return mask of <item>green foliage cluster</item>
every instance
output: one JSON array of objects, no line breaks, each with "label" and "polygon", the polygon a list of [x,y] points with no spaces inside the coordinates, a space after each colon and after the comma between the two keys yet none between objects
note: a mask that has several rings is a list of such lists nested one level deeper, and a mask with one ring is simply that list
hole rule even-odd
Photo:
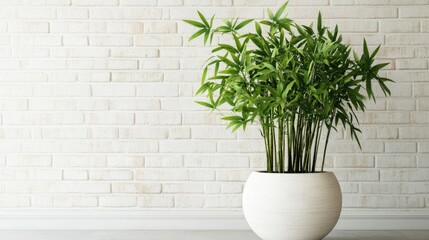
[{"label": "green foliage cluster", "polygon": [[[319,147],[323,145],[322,173],[331,129],[335,130],[339,124],[349,129],[352,137],[360,145],[357,133],[360,132],[355,111],[364,111],[366,98],[375,99],[372,83],[378,83],[385,95],[391,94],[385,83],[393,80],[382,77],[377,73],[388,63],[375,64],[374,61],[380,45],[372,53],[368,49],[367,43],[363,40],[363,54],[359,56],[351,50],[350,46],[343,43],[337,27],[332,31],[323,25],[320,13],[318,17],[317,26],[300,25],[285,16],[286,3],[274,13],[268,9],[269,20],[255,21],[251,19],[239,22],[238,19],[224,20],[224,24],[216,27],[213,24],[214,16],[209,20],[198,11],[200,21],[184,20],[199,30],[189,38],[203,37],[204,44],[213,40],[215,34],[230,35],[230,41],[218,43],[206,64],[202,76],[202,84],[196,94],[207,94],[208,102],[197,102],[213,110],[227,103],[234,114],[222,118],[229,122],[228,127],[234,131],[256,121],[260,123],[266,150],[267,172],[282,172],[299,173],[316,172],[316,165]],[[239,33],[243,28],[251,22],[255,23],[255,31],[250,33]]]}]

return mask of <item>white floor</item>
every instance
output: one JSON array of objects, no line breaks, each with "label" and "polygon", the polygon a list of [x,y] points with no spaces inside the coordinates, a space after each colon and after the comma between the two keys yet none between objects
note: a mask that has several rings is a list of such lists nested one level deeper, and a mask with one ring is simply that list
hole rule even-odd
[{"label": "white floor", "polygon": [[[0,239],[3,240],[261,240],[253,232],[249,231],[0,231]],[[429,230],[427,231],[335,231],[323,240],[429,240]]]}]

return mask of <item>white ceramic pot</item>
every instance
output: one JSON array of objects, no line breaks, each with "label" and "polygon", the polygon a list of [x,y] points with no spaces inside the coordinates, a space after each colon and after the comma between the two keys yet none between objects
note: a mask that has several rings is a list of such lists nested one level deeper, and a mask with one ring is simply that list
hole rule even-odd
[{"label": "white ceramic pot", "polygon": [[276,173],[253,172],[248,179],[243,192],[243,209],[247,222],[255,233],[264,240],[319,240],[323,238],[333,229],[337,222],[341,213],[342,201],[341,190],[337,179],[334,174],[330,172],[318,173],[301,173],[303,174],[287,173],[282,174]]}]

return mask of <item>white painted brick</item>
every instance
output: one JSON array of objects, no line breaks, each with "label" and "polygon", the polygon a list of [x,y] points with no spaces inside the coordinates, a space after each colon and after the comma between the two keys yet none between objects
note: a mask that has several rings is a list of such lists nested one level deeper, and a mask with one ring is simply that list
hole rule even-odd
[{"label": "white painted brick", "polygon": [[417,166],[420,167],[429,167],[429,154],[422,154],[424,155],[419,155],[418,158]]},{"label": "white painted brick", "polygon": [[429,109],[429,98],[420,98],[418,99],[417,100],[417,106],[418,110],[428,111]]},{"label": "white painted brick", "polygon": [[358,183],[342,182],[340,184],[341,192],[344,193],[358,193],[359,191],[359,185]]},{"label": "white painted brick", "polygon": [[161,9],[157,8],[131,7],[133,8],[126,7],[128,8],[94,8],[90,9],[89,14],[90,18],[99,19],[110,19],[108,20],[117,19],[122,19],[120,20],[127,19],[161,19],[161,15],[162,13]]},{"label": "white painted brick", "polygon": [[218,142],[217,147],[218,145],[218,152],[231,153],[241,153],[256,152],[256,153],[265,151],[265,148],[262,140],[260,141],[254,141],[250,140],[244,141],[237,142],[239,141],[233,141],[227,140],[229,141],[224,141]]},{"label": "white painted brick", "polygon": [[211,141],[199,141],[179,140],[181,141],[173,140],[163,140],[159,142],[160,146],[160,152],[165,153],[185,153],[189,152],[194,153],[211,152],[215,152],[216,150],[216,143]]},{"label": "white painted brick", "polygon": [[391,33],[412,32],[420,32],[420,23],[421,22],[412,20],[413,21],[404,20],[400,19],[402,20],[384,20],[380,21],[380,32]]},{"label": "white painted brick", "polygon": [[178,85],[176,84],[156,83],[147,83],[143,84],[140,84],[137,88],[137,96],[152,97],[171,97],[178,96]]},{"label": "white painted brick", "polygon": [[165,195],[147,195],[145,196],[139,196],[138,199],[138,206],[141,207],[155,207],[153,208],[165,207],[169,208],[174,206],[174,198],[173,196]]},{"label": "white painted brick", "polygon": [[33,35],[25,36],[15,36],[13,39],[13,43],[20,46],[60,46],[61,44],[61,36],[55,36],[41,35],[31,34]]},{"label": "white painted brick", "polygon": [[400,138],[405,139],[428,139],[429,137],[429,127],[405,127],[399,129],[399,134]]},{"label": "white painted brick", "polygon": [[195,169],[193,170],[189,170],[189,179],[195,181],[212,181],[216,179],[216,172],[213,170]]},{"label": "white painted brick", "polygon": [[157,0],[147,0],[143,1],[137,0],[120,0],[120,5],[140,6],[156,6],[157,4]]},{"label": "white painted brick", "polygon": [[50,49],[50,53],[52,57],[65,58],[77,58],[75,57],[84,58],[97,58],[108,57],[109,55],[109,51],[108,49],[100,48],[53,48],[55,49]]},{"label": "white painted brick", "polygon": [[330,21],[330,28],[333,29],[337,26],[338,26],[339,31],[344,32],[366,32],[364,33],[373,32],[377,32],[378,30],[378,22],[373,20],[350,20],[340,19],[342,20],[338,20]]},{"label": "white painted brick", "polygon": [[175,59],[154,59],[150,60],[141,60],[140,63],[140,68],[146,70],[175,70],[179,69],[180,65],[179,61]]},{"label": "white painted brick", "polygon": [[416,108],[416,103],[415,99],[410,99],[396,98],[392,98],[387,100],[387,110],[392,111],[415,110]]},{"label": "white painted brick", "polygon": [[396,65],[397,69],[427,69],[428,66],[427,59],[397,59],[396,61]]},{"label": "white painted brick", "polygon": [[399,9],[400,13],[400,17],[405,18],[420,18],[429,17],[429,7],[427,6],[412,6],[408,7],[402,7]]},{"label": "white painted brick", "polygon": [[135,42],[136,46],[154,47],[155,46],[181,46],[182,44],[182,37],[178,36],[170,35],[165,36],[163,35],[143,35],[135,38]]},{"label": "white painted brick", "polygon": [[56,139],[61,139],[66,138],[64,139],[74,138],[78,138],[76,139],[83,138],[87,138],[89,134],[88,135],[89,131],[87,129],[80,127],[66,127],[68,128],[60,127],[49,127],[51,128],[46,128],[42,129],[42,136],[43,138]]},{"label": "white painted brick", "polygon": [[56,13],[54,9],[50,8],[38,8],[40,7],[34,8],[36,7],[29,8],[25,7],[27,8],[16,8],[17,18],[24,19],[51,19],[56,17]]},{"label": "white painted brick", "polygon": [[101,141],[101,140],[93,144],[93,146],[92,151],[108,153],[134,153],[149,152],[147,153],[154,152],[158,152],[158,146],[157,142],[145,140],[141,141],[134,140],[132,141]]},{"label": "white painted brick", "polygon": [[181,114],[173,112],[137,112],[135,118],[136,116],[136,124],[143,125],[177,125],[181,124]]},{"label": "white painted brick", "polygon": [[150,168],[167,168],[171,167],[178,168],[183,167],[184,163],[183,162],[183,157],[179,155],[146,155],[145,158],[145,167]]},{"label": "white painted brick", "polygon": [[424,207],[424,198],[419,196],[397,196],[393,197],[389,196],[357,195],[345,195],[343,202],[343,207],[347,208],[351,207],[356,208],[408,208],[406,207],[413,208]]},{"label": "white painted brick", "polygon": [[174,206],[178,208],[200,208],[204,207],[206,198],[208,198],[201,195],[179,195],[175,197],[175,204]]},{"label": "white painted brick", "polygon": [[252,171],[246,170],[217,170],[216,173],[216,180],[219,181],[238,181],[243,182],[247,180],[247,179],[250,175]]},{"label": "white painted brick", "polygon": [[374,156],[372,155],[336,155],[335,158],[335,167],[344,168],[371,168],[375,166]]},{"label": "white painted brick", "polygon": [[204,184],[200,183],[192,183],[185,182],[181,183],[166,183],[162,184],[162,192],[165,193],[203,193],[204,191]]},{"label": "white painted brick", "polygon": [[[48,78],[46,73],[38,72],[27,72],[21,71],[19,72],[2,72],[2,78],[0,81],[5,82],[15,82],[13,83],[22,82],[46,82]],[[21,88],[24,86],[20,86]]]},{"label": "white painted brick", "polygon": [[87,46],[89,42],[88,41],[88,37],[86,36],[80,36],[74,35],[72,36],[63,36],[63,38],[62,42],[64,46]]},{"label": "white painted brick", "polygon": [[366,194],[395,194],[408,193],[412,192],[413,188],[413,184],[393,183],[361,183],[359,187],[361,193]]},{"label": "white painted brick", "polygon": [[236,133],[231,133],[231,131],[224,126],[194,126],[191,128],[191,132],[192,138],[197,139],[232,139],[236,138]]},{"label": "white painted brick", "polygon": [[380,179],[380,172],[377,170],[349,170],[348,175],[348,180],[351,181],[379,181]]},{"label": "white painted brick", "polygon": [[98,84],[92,86],[92,96],[97,97],[124,97],[135,96],[135,86],[131,85],[117,84]]},{"label": "white painted brick", "polygon": [[382,124],[390,124],[409,123],[410,121],[410,117],[408,113],[404,112],[366,112],[360,120],[361,123]]},{"label": "white painted brick", "polygon": [[243,192],[243,187],[245,186],[241,183],[228,183],[226,184],[222,184],[221,186],[222,194],[238,194]]},{"label": "white painted brick", "polygon": [[109,127],[95,127],[90,129],[89,128],[88,136],[89,134],[89,138],[96,139],[117,139],[119,135],[118,133],[118,129]]},{"label": "white painted brick", "polygon": [[7,158],[7,166],[18,167],[46,167],[51,166],[52,162],[52,157],[49,155],[8,155]]},{"label": "white painted brick", "polygon": [[117,73],[112,73],[112,81],[117,82],[158,82],[162,81],[163,77],[163,73],[159,72],[115,72]]},{"label": "white painted brick", "polygon": [[63,172],[63,176],[64,180],[88,180],[88,174],[87,170],[79,169],[65,169]]},{"label": "white painted brick", "polygon": [[83,118],[82,114],[78,113],[63,113],[60,112],[56,113],[7,113],[3,114],[3,124],[10,125],[19,125],[23,124],[34,125],[45,125],[68,124],[79,124],[83,123]]},{"label": "white painted brick", "polygon": [[110,108],[113,110],[159,110],[160,108],[160,103],[158,100],[154,99],[138,99],[130,98],[125,99],[121,98],[122,99],[110,99]]},{"label": "white painted brick", "polygon": [[187,127],[173,127],[168,129],[168,138],[171,139],[187,139],[191,138],[191,129]]},{"label": "white painted brick", "polygon": [[429,84],[424,84],[425,83],[421,84],[414,84],[413,92],[413,96],[422,97],[422,96],[424,97],[429,96]]},{"label": "white painted brick", "polygon": [[416,167],[416,159],[414,156],[404,155],[379,155],[377,156],[376,157],[376,166],[380,168],[404,168],[408,167],[409,168]]},{"label": "white painted brick", "polygon": [[109,108],[109,101],[106,99],[94,99],[88,98],[86,99],[78,99],[76,105],[77,103],[77,109],[80,110],[108,110]]},{"label": "white painted brick", "polygon": [[124,125],[133,124],[134,122],[134,114],[132,113],[124,113],[106,112],[103,112],[99,113],[89,113],[85,114],[85,122],[88,124],[93,124],[97,125],[100,124],[105,125],[103,124],[112,125]]},{"label": "white painted brick", "polygon": [[223,208],[227,207],[234,208],[241,208],[242,206],[242,200],[241,195],[234,195],[230,195],[210,196],[206,197],[205,206],[207,208]]},{"label": "white painted brick", "polygon": [[130,156],[112,155],[108,155],[107,159],[107,163],[108,167],[131,167],[129,168],[143,167],[144,165],[144,157],[142,156]]},{"label": "white painted brick", "polygon": [[99,197],[99,203],[101,207],[135,207],[137,204],[137,198],[136,196],[132,196],[126,195],[128,196],[103,196]]},{"label": "white painted brick", "polygon": [[89,173],[91,181],[92,180],[132,180],[133,178],[133,172],[129,170],[107,170],[92,169]]},{"label": "white painted brick", "polygon": [[[159,57],[159,54],[157,49],[149,48],[120,48],[116,49],[112,49],[111,52],[112,57],[123,58],[154,58]],[[136,73],[125,73],[131,75]]]},{"label": "white painted brick", "polygon": [[224,127],[225,121],[221,120],[219,116],[215,114],[210,114],[210,112],[184,112],[183,115],[183,124],[190,125],[223,125]]},{"label": "white painted brick", "polygon": [[44,84],[42,85],[38,85],[34,86],[34,96],[41,97],[83,97],[90,96],[91,94],[91,90],[90,85],[86,84]]},{"label": "white painted brick", "polygon": [[53,200],[53,203],[54,207],[66,208],[83,207],[96,207],[98,204],[98,200],[96,196],[55,196]]},{"label": "white painted brick", "polygon": [[29,207],[30,205],[30,199],[29,197],[21,196],[2,196],[0,199],[0,208],[16,208]]},{"label": "white painted brick", "polygon": [[138,182],[136,183],[112,183],[112,193],[121,193],[140,194],[157,193],[161,193],[161,184],[157,183]]},{"label": "white painted brick", "polygon": [[111,6],[118,5],[118,0],[72,0],[72,5],[83,6]]},{"label": "white painted brick", "polygon": [[88,23],[83,21],[64,21],[66,22],[60,21],[56,21],[54,22],[50,22],[49,29],[50,33],[77,33],[88,32]]},{"label": "white painted brick", "polygon": [[88,9],[82,8],[62,8],[57,10],[57,17],[61,19],[84,19],[88,18]]},{"label": "white painted brick", "polygon": [[105,156],[99,155],[82,155],[74,154],[76,155],[70,154],[63,154],[59,155],[54,155],[53,158],[53,164],[51,164],[55,167],[83,167],[87,168],[100,167],[106,167],[107,165],[107,161]]},{"label": "white painted brick", "polygon": [[0,109],[4,111],[16,111],[27,110],[29,107],[26,99],[0,99]]},{"label": "white painted brick", "polygon": [[[212,7],[201,10],[204,15],[209,16],[216,14],[216,17],[221,19],[237,17],[241,19],[248,18],[263,18],[264,13],[262,8],[230,8]],[[197,9],[198,8],[181,7],[179,8],[170,8],[170,18],[179,20],[184,19],[189,19],[189,13],[196,13]],[[197,14],[193,15],[193,16],[197,17]],[[291,10],[288,12],[292,12]]]},{"label": "white painted brick", "polygon": [[249,159],[247,156],[223,155],[218,156],[206,155],[190,155],[185,157],[185,167],[198,168],[244,168],[249,167]]},{"label": "white painted brick", "polygon": [[40,22],[26,21],[24,22],[13,22],[9,23],[9,30],[10,32],[29,33],[47,33],[49,30],[49,26],[48,22]]},{"label": "white painted brick", "polygon": [[70,193],[93,193],[91,194],[100,193],[110,193],[110,183],[96,182],[74,182],[70,183],[69,188]]},{"label": "white painted brick", "polygon": [[204,186],[204,193],[209,194],[217,194],[221,193],[221,185],[218,183],[205,183]]},{"label": "white painted brick", "polygon": [[133,45],[133,41],[132,37],[124,36],[93,36],[89,38],[89,42],[91,46],[129,46]]},{"label": "white painted brick", "polygon": [[399,137],[398,128],[394,127],[386,127],[382,126],[382,127],[377,128],[377,138],[395,139],[397,139]]},{"label": "white painted brick", "polygon": [[419,152],[421,152],[428,153],[429,151],[429,142],[422,142],[418,144],[418,148]]},{"label": "white painted brick", "polygon": [[425,45],[429,44],[429,34],[425,34],[423,33],[419,34],[415,34],[407,33],[409,34],[399,35],[386,35],[386,44],[391,45],[411,45],[409,44],[416,45]]},{"label": "white painted brick", "polygon": [[144,26],[144,33],[154,34],[165,33],[177,33],[178,29],[177,24],[177,22],[146,22]]},{"label": "white painted brick", "polygon": [[386,152],[391,153],[410,153],[417,152],[417,144],[414,142],[386,142],[385,144]]},{"label": "white painted brick", "polygon": [[168,134],[168,129],[149,127],[133,127],[131,128],[120,128],[119,131],[119,138],[130,139],[136,139],[140,138],[149,139],[163,139],[167,138]]},{"label": "white painted brick", "polygon": [[181,180],[188,180],[189,176],[189,174],[187,170],[183,169],[155,169],[151,168],[153,169],[139,169],[135,171],[135,176],[136,180],[155,181],[164,180],[168,180],[172,181],[176,180],[180,181]]},{"label": "white painted brick", "polygon": [[411,170],[381,170],[380,173],[380,180],[383,181],[413,181],[427,181],[429,177],[428,170],[426,169],[415,169]]}]

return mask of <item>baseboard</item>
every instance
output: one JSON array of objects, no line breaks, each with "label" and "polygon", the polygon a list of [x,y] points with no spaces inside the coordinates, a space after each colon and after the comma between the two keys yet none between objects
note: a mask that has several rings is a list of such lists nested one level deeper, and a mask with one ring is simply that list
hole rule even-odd
[{"label": "baseboard", "polygon": [[[245,220],[242,211],[232,210],[228,211],[224,210],[220,211],[198,210],[159,210],[113,211],[109,210],[79,211],[72,210],[56,211],[18,211],[9,210],[0,212],[0,230],[246,230],[250,229]],[[340,230],[428,230],[429,222],[429,210],[409,210],[405,211],[393,210],[344,210],[338,223],[335,229]]]}]

